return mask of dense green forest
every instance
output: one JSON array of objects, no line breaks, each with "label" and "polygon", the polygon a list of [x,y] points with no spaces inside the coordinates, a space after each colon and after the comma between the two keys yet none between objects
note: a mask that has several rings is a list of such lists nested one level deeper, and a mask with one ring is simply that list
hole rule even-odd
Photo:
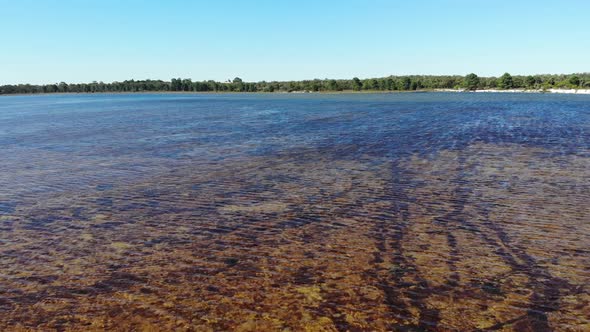
[{"label": "dense green forest", "polygon": [[360,79],[356,77],[352,79],[321,79],[299,81],[245,82],[238,78],[228,82],[204,81],[193,81],[189,79],[174,78],[170,81],[154,80],[131,80],[108,83],[98,82],[75,84],[68,84],[64,82],[54,84],[38,85],[25,84],[0,86],[0,94],[64,93],[134,92],[159,91],[214,92],[301,92],[305,91],[314,92],[353,91],[408,91],[442,89],[458,89],[467,90],[490,89],[546,89],[555,88],[586,89],[590,88],[590,73],[563,75],[533,75],[529,76],[511,75],[507,73],[499,77],[478,77],[475,73],[464,76],[434,76],[426,75],[392,76],[380,78]]}]

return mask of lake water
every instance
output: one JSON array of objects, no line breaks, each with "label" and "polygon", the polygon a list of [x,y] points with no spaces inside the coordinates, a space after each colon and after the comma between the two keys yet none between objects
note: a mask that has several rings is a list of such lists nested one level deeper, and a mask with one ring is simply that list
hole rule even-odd
[{"label": "lake water", "polygon": [[121,330],[356,331],[367,330],[446,331],[451,330],[590,331],[590,95],[407,93],[317,95],[179,94],[0,96],[0,330]]}]

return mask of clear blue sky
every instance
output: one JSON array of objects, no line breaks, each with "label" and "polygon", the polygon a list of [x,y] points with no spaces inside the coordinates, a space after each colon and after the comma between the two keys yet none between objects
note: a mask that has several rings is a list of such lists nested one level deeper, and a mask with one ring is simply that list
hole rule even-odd
[{"label": "clear blue sky", "polygon": [[590,0],[511,0],[447,0],[398,1],[392,0],[300,0],[296,1],[266,0],[233,1],[129,0],[0,0],[0,83],[36,83],[106,81],[130,79],[169,79],[173,77],[224,80],[238,76],[247,81],[326,78],[377,77],[407,74],[457,74],[500,75],[506,71],[514,74],[590,72]]}]

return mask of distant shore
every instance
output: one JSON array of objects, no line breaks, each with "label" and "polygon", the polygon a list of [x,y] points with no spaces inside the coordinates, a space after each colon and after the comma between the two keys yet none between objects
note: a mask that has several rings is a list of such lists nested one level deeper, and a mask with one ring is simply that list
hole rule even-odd
[{"label": "distant shore", "polygon": [[0,94],[0,97],[7,96],[33,96],[64,95],[100,95],[111,94],[115,95],[138,94],[148,94],[193,95],[224,94],[270,94],[274,95],[293,94],[393,94],[416,93],[450,92],[455,93],[532,93],[536,94],[541,93],[568,94],[590,95],[590,89],[548,89],[544,90],[538,89],[483,89],[471,91],[463,89],[418,89],[420,90],[400,91],[365,90],[359,91],[352,90],[332,91],[285,91],[265,92],[261,91],[251,92],[225,91],[128,91],[98,92],[66,92],[44,93],[28,93]]},{"label": "distant shore", "polygon": [[524,75],[513,75],[506,73],[499,77],[480,77],[472,73],[467,75],[410,75],[360,79],[356,77],[349,79],[324,79],[280,81],[268,81],[247,82],[238,77],[223,82],[211,80],[193,81],[189,78],[173,78],[168,81],[157,79],[115,81],[108,83],[94,81],[89,83],[69,83],[64,82],[49,84],[14,84],[0,85],[0,95],[13,94],[70,93],[190,93],[198,92],[209,93],[363,93],[431,92],[436,91],[458,92],[463,91],[524,93],[547,93],[590,94],[590,73]]},{"label": "distant shore", "polygon": [[544,90],[538,89],[510,89],[506,90],[494,89],[484,89],[480,90],[468,91],[460,89],[436,89],[433,91],[440,92],[463,92],[486,93],[547,93],[570,94],[590,94],[590,89],[548,89]]}]

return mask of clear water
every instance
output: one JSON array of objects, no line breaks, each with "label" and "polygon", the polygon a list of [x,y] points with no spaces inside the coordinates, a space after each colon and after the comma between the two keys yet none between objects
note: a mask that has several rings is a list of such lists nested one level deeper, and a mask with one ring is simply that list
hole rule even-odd
[{"label": "clear water", "polygon": [[171,330],[435,330],[590,330],[590,123],[590,95],[409,93],[405,94],[272,95],[254,94],[178,94],[7,96],[0,99],[0,329],[9,330],[19,327],[43,330],[142,329]]}]

